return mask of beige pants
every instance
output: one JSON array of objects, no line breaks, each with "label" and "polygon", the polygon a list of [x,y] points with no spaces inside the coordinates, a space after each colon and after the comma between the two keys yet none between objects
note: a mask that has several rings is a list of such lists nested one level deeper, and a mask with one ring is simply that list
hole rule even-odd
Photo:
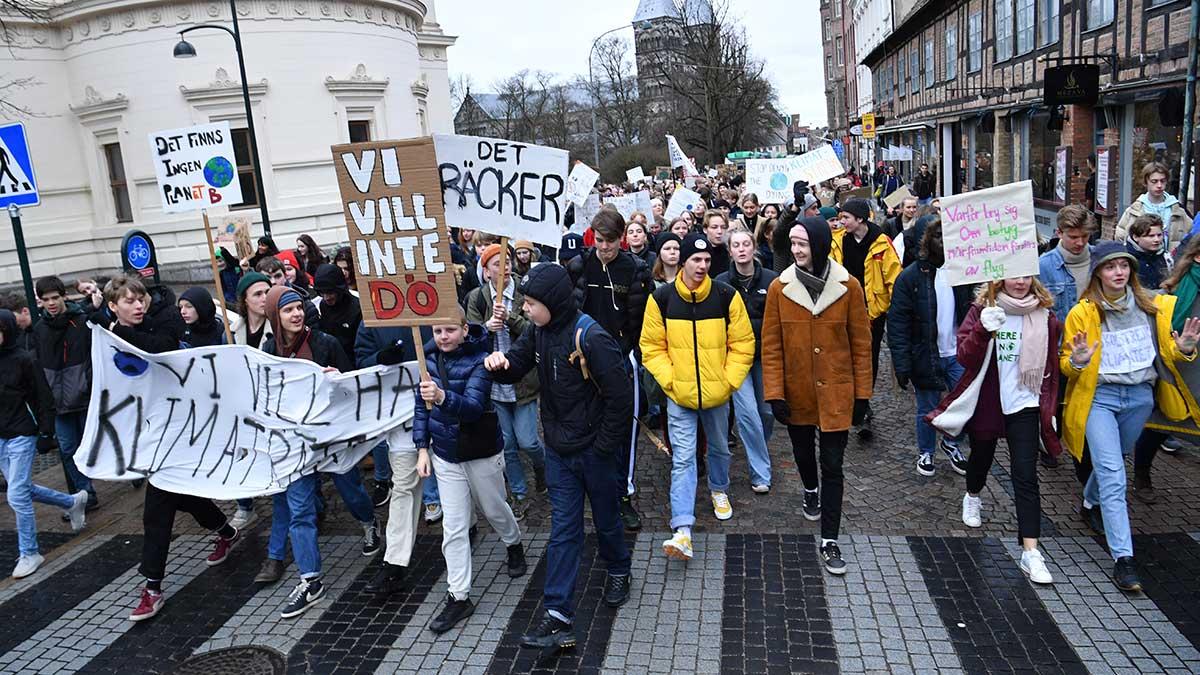
[{"label": "beige pants", "polygon": [[520,543],[521,537],[520,530],[506,498],[503,453],[498,453],[493,457],[459,463],[447,462],[434,455],[432,457],[444,514],[442,551],[446,562],[448,591],[458,600],[469,598],[472,575],[472,556],[469,532],[474,512],[473,503],[477,505],[506,546]]},{"label": "beige pants", "polygon": [[384,560],[389,564],[407,567],[413,550],[422,506],[422,480],[418,474],[416,468],[418,452],[394,452],[387,455],[393,472],[392,485],[389,501],[389,512],[386,530],[386,546]]}]

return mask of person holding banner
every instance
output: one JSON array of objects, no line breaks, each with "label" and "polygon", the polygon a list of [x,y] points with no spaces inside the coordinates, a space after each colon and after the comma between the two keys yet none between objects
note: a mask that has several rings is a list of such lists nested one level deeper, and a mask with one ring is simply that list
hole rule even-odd
[{"label": "person holding banner", "polygon": [[857,279],[831,256],[832,234],[823,218],[810,216],[799,221],[790,231],[794,263],[771,284],[767,295],[762,331],[763,394],[778,422],[787,426],[797,467],[804,485],[802,513],[807,520],[821,521],[820,558],[827,572],[840,576],[847,570],[838,545],[843,496],[843,460],[850,426],[860,423],[874,388],[869,353],[871,329],[863,290]]},{"label": "person holding banner", "polygon": [[618,340],[579,309],[570,290],[568,273],[557,265],[536,266],[521,284],[525,312],[534,327],[523,332],[507,352],[490,354],[484,363],[497,382],[516,383],[529,372],[536,371],[543,391],[540,409],[546,443],[547,478],[551,508],[551,534],[546,550],[546,569],[543,605],[547,613],[534,629],[522,638],[523,646],[541,648],[575,646],[572,627],[576,605],[574,595],[584,543],[584,497],[590,503],[600,556],[608,567],[602,598],[608,607],[618,607],[628,600],[631,584],[631,555],[623,534],[619,502],[626,483],[620,457],[626,450],[633,419],[634,388],[627,356]]},{"label": "person holding banner", "polygon": [[1155,406],[1154,384],[1160,367],[1171,369],[1196,359],[1196,345],[1200,335],[1200,318],[1186,318],[1177,332],[1172,325],[1177,298],[1171,295],[1151,295],[1142,288],[1132,267],[1136,262],[1120,242],[1098,243],[1092,256],[1090,281],[1077,305],[1068,313],[1060,355],[1061,369],[1068,379],[1064,410],[1063,442],[1069,452],[1079,461],[1085,440],[1091,452],[1092,472],[1083,489],[1082,513],[1090,515],[1097,508],[1102,513],[1105,538],[1115,563],[1112,579],[1124,591],[1142,590],[1135,563],[1126,500],[1126,476],[1124,456],[1131,452]]},{"label": "person holding banner", "polygon": [[1054,580],[1038,547],[1042,515],[1037,470],[1040,441],[1053,456],[1062,452],[1053,424],[1060,373],[1057,351],[1060,340],[1060,323],[1052,312],[1053,296],[1033,277],[1025,276],[982,284],[957,332],[957,359],[965,370],[957,385],[924,420],[948,436],[967,431],[972,449],[966,472],[966,492],[963,498],[961,521],[970,528],[981,528],[981,494],[992,466],[998,438],[1004,437],[1008,445],[1019,541],[1023,549],[1018,567],[1036,584],[1050,584]]},{"label": "person holding banner", "polygon": [[[305,612],[323,597],[321,557],[317,539],[317,505],[320,482],[316,472],[293,480],[284,492],[273,495],[273,511],[267,558],[256,581],[272,582],[282,577],[284,559],[289,539],[301,580],[280,610],[281,618],[293,618]],[[305,324],[303,299],[294,289],[278,284],[266,296],[266,313],[274,332],[264,343],[262,349],[265,353],[280,357],[308,360],[331,372],[352,370],[352,364],[335,338]],[[362,551],[363,556],[373,556],[381,546],[372,502],[363,485],[357,467],[342,474],[332,474],[333,483],[351,514],[362,526],[364,533]]]}]

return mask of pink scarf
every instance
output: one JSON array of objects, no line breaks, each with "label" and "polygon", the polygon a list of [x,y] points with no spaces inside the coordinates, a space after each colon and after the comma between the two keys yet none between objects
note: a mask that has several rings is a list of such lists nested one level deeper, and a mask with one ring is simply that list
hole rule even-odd
[{"label": "pink scarf", "polygon": [[1041,305],[1037,296],[1032,292],[1020,299],[1016,299],[1002,291],[996,295],[996,304],[1009,315],[1018,315],[1023,317],[1018,363],[1021,384],[1034,394],[1040,394],[1048,347],[1048,311]]}]

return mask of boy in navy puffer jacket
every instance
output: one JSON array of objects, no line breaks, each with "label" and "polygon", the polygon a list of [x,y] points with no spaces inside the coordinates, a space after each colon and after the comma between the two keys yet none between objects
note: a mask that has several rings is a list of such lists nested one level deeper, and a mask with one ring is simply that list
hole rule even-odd
[{"label": "boy in navy puffer jacket", "polygon": [[[442,549],[447,568],[448,594],[445,607],[429,626],[434,633],[444,633],[472,614],[475,609],[469,598],[472,570],[470,530],[474,500],[507,547],[509,576],[514,577],[525,575],[526,566],[518,525],[506,498],[504,463],[499,432],[491,406],[492,376],[483,366],[489,343],[481,326],[467,324],[464,314],[461,322],[433,326],[434,339],[425,345],[428,376],[420,384],[420,397],[430,408],[418,401],[414,415],[413,440],[419,451],[417,470],[422,477],[429,476],[431,460],[438,479],[444,517]],[[493,438],[483,440],[476,431],[481,428],[494,430]],[[466,432],[473,442],[460,445],[460,438]],[[432,449],[432,461],[426,451]]]}]

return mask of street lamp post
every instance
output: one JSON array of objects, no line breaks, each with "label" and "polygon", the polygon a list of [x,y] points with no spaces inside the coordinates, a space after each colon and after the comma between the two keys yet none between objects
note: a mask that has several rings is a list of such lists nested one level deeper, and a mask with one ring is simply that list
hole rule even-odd
[{"label": "street lamp post", "polygon": [[215,24],[202,24],[186,28],[180,31],[180,40],[174,48],[174,58],[192,58],[197,55],[194,46],[182,37],[187,33],[201,29],[215,29],[227,32],[233,39],[239,68],[252,160],[255,171],[255,183],[264,232],[268,237],[271,233],[271,229],[262,174],[262,169],[256,135],[242,45],[238,24],[236,0],[229,1],[233,26],[232,30],[224,26]]}]

